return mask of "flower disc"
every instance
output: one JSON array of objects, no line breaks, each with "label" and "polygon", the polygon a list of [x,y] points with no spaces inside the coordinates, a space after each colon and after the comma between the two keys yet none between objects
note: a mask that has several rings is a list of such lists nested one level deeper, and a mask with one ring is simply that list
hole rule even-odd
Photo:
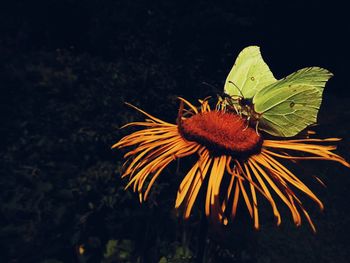
[{"label": "flower disc", "polygon": [[259,153],[262,145],[262,137],[257,134],[255,130],[248,126],[246,121],[239,116],[238,115],[222,111],[211,111],[199,113],[181,121],[179,128],[181,134],[186,140],[195,141],[207,147],[212,153],[219,154],[229,154],[238,157],[246,157],[253,154]]}]

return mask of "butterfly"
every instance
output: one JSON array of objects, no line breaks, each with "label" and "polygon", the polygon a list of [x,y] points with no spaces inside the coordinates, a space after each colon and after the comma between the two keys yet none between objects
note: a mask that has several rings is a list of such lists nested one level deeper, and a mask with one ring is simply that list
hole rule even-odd
[{"label": "butterfly", "polygon": [[319,67],[309,67],[301,69],[280,80],[276,79],[263,59],[258,46],[249,46],[241,51],[227,77],[224,87],[224,93],[228,95],[231,99],[224,98],[227,103],[236,109],[236,111],[259,124],[259,129],[274,136],[287,137],[291,137],[296,135],[307,127],[317,122],[317,116],[322,100],[323,91],[326,83],[333,75],[330,71]]}]

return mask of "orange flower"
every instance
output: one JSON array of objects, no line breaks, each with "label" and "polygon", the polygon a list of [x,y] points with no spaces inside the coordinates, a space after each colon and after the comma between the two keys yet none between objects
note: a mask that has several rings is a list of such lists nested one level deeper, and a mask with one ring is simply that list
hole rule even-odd
[{"label": "orange flower", "polygon": [[242,197],[250,215],[253,219],[255,228],[259,229],[258,192],[269,201],[278,226],[281,222],[281,216],[273,196],[273,192],[285,203],[291,212],[295,225],[301,225],[301,214],[302,212],[315,232],[315,228],[308,213],[294,190],[296,189],[310,197],[323,210],[323,204],[313,192],[290,170],[281,163],[281,159],[292,160],[327,160],[339,162],[346,167],[350,166],[343,158],[332,152],[337,147],[327,144],[336,142],[341,139],[335,138],[321,139],[265,140],[256,133],[255,129],[248,127],[246,121],[239,116],[219,107],[212,111],[207,100],[201,100],[199,109],[184,99],[180,98],[181,104],[177,124],[171,124],[163,121],[129,104],[129,105],[149,117],[145,121],[129,123],[123,127],[136,126],[144,128],[124,137],[111,148],[136,147],[123,156],[128,159],[124,164],[124,172],[122,177],[129,177],[129,182],[126,187],[133,186],[133,190],[139,193],[140,202],[146,200],[152,186],[165,167],[176,159],[191,155],[199,155],[198,159],[183,179],[179,187],[174,208],[183,208],[184,219],[190,218],[191,211],[202,185],[206,187],[205,214],[214,221],[226,224],[236,216],[238,200]]}]

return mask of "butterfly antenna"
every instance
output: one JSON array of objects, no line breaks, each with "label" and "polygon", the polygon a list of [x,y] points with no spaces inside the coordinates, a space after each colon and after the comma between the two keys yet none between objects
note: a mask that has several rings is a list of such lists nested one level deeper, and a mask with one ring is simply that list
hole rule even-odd
[{"label": "butterfly antenna", "polygon": [[217,89],[217,87],[215,87],[215,86],[211,84],[206,82],[202,82],[203,85],[206,85],[212,88]]},{"label": "butterfly antenna", "polygon": [[240,94],[243,99],[244,97],[240,89],[234,82],[230,81],[228,81],[228,82],[236,87]]}]

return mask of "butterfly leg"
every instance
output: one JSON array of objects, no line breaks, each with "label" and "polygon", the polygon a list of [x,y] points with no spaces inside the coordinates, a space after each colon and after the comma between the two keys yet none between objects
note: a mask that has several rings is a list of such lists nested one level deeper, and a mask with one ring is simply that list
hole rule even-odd
[{"label": "butterfly leg", "polygon": [[258,129],[259,121],[256,121],[255,130],[257,135],[260,136],[259,131],[258,133]]},{"label": "butterfly leg", "polygon": [[233,105],[234,108],[236,112],[236,114],[240,115],[241,118],[241,112],[239,112],[238,107],[237,109],[236,105]]},{"label": "butterfly leg", "polygon": [[247,126],[242,130],[245,131],[249,126],[250,116],[248,116],[247,121]]}]

